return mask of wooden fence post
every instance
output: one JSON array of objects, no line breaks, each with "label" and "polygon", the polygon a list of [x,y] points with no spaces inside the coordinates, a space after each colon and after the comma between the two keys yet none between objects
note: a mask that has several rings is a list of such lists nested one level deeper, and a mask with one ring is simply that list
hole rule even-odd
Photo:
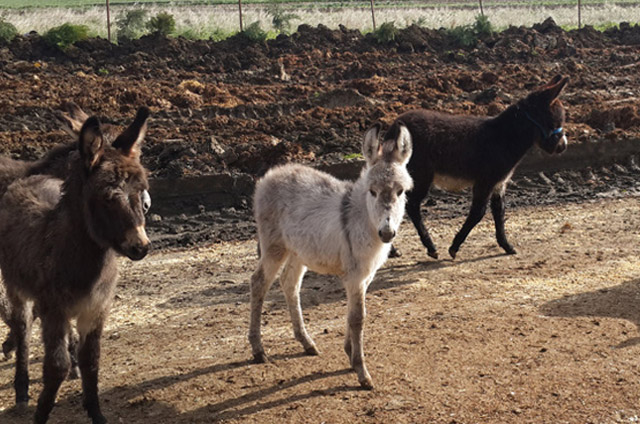
[{"label": "wooden fence post", "polygon": [[242,1],[240,0],[238,0],[239,10],[239,16],[240,28],[240,32],[243,32],[243,26],[242,9]]},{"label": "wooden fence post", "polygon": [[374,9],[374,0],[370,0],[371,8],[372,19],[373,25],[373,29],[375,32],[376,28],[376,25]]},{"label": "wooden fence post", "polygon": [[106,0],[106,4],[107,20],[107,27],[108,37],[108,41],[111,42],[111,37],[110,18],[110,7],[109,0]]}]

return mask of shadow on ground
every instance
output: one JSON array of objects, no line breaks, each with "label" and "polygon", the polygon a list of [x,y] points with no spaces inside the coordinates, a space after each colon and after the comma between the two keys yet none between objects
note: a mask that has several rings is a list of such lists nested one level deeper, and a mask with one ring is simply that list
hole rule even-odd
[{"label": "shadow on ground", "polygon": [[[580,317],[593,317],[623,319],[630,321],[640,328],[640,279],[636,279],[617,286],[563,297],[546,303],[539,308],[543,314],[550,317],[565,317],[569,318]],[[616,348],[623,348],[640,344],[640,337],[633,337],[616,346]]]}]

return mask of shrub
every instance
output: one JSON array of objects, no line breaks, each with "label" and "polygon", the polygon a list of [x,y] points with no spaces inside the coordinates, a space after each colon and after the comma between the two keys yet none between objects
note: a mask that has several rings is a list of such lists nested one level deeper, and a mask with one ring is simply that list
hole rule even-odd
[{"label": "shrub", "polygon": [[465,25],[461,26],[455,27],[449,30],[449,33],[456,43],[457,44],[464,47],[471,47],[476,45],[478,41],[477,37],[471,25]]},{"label": "shrub", "polygon": [[12,24],[3,20],[4,19],[0,18],[0,40],[7,43],[13,40],[18,33],[16,27]]},{"label": "shrub", "polygon": [[275,30],[279,33],[288,33],[290,29],[291,24],[291,20],[295,19],[299,19],[299,16],[293,13],[288,13],[281,7],[279,3],[273,2],[269,5],[266,11],[268,15],[272,16],[272,24]]},{"label": "shrub", "polygon": [[477,45],[478,41],[492,36],[494,32],[493,27],[486,16],[477,15],[474,23],[470,25],[466,25],[455,27],[448,31],[450,36],[454,39],[457,44],[464,47],[472,47]]},{"label": "shrub", "polygon": [[259,21],[254,22],[244,29],[243,34],[250,40],[256,42],[265,41],[268,35],[261,27]]},{"label": "shrub", "polygon": [[482,15],[478,15],[475,19],[473,26],[475,32],[479,39],[484,39],[493,36],[494,31],[493,27],[489,20],[486,16]]},{"label": "shrub", "polygon": [[131,10],[122,15],[116,20],[117,32],[117,36],[118,40],[131,40],[139,38],[147,32],[146,23],[147,11],[140,9]]},{"label": "shrub", "polygon": [[380,25],[373,33],[374,38],[380,43],[388,43],[396,39],[398,33],[398,29],[395,25],[394,21],[386,22]]},{"label": "shrub", "polygon": [[46,32],[43,37],[46,42],[51,46],[55,46],[62,50],[66,50],[70,46],[76,42],[87,39],[89,35],[89,28],[85,25],[75,25],[67,23],[51,29]]},{"label": "shrub", "polygon": [[173,34],[175,31],[175,21],[174,16],[170,14],[165,12],[159,12],[156,16],[151,18],[147,24],[147,28],[152,32],[158,32],[163,35],[167,36]]}]

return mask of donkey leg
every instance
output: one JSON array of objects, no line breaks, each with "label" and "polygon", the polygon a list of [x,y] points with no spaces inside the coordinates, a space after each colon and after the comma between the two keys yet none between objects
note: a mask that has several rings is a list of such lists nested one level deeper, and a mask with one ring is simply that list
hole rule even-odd
[{"label": "donkey leg", "polygon": [[504,202],[504,187],[500,190],[492,194],[490,205],[495,224],[496,236],[499,246],[503,248],[507,254],[515,254],[516,252],[512,245],[508,242],[505,231],[504,224],[505,205]]},{"label": "donkey leg", "polygon": [[428,193],[432,182],[433,176],[428,179],[408,193],[406,211],[418,233],[423,246],[427,248],[428,257],[429,256],[437,260],[438,256],[437,251],[427,229],[424,224],[421,214],[421,205]]},{"label": "donkey leg", "polygon": [[319,352],[315,344],[307,332],[304,323],[300,301],[300,288],[306,268],[294,255],[289,257],[280,278],[280,284],[284,293],[290,314],[292,322],[295,337],[303,346],[307,355],[318,355]]},{"label": "donkey leg", "polygon": [[[98,385],[99,365],[101,349],[100,340],[103,328],[106,311],[104,311],[97,316],[88,317],[82,316],[78,316],[78,330],[80,339],[78,351],[78,360],[83,392],[83,406],[91,420],[93,424],[103,424],[107,422],[101,411],[98,393]],[[67,334],[71,334],[69,328]]]},{"label": "donkey leg", "polygon": [[78,359],[78,348],[79,342],[78,337],[75,331],[70,327],[68,338],[68,349],[71,362],[71,368],[69,374],[69,379],[76,379],[80,377],[80,373]]},{"label": "donkey leg", "polygon": [[42,328],[42,334],[45,351],[43,367],[43,389],[39,397],[34,419],[34,423],[46,423],[55,403],[55,399],[60,386],[66,377],[70,368],[71,364],[68,351],[67,338],[69,330],[69,323],[65,317],[57,314],[49,314],[41,316]]},{"label": "donkey leg", "polygon": [[350,337],[350,349],[347,348],[347,343],[345,343],[345,351],[350,354],[350,362],[358,377],[359,382],[362,388],[367,389],[372,389],[373,385],[371,377],[366,367],[364,357],[363,336],[364,322],[366,315],[365,299],[366,285],[361,281],[346,281],[345,286],[347,293],[348,310],[347,319],[348,333]]},{"label": "donkey leg", "polygon": [[261,314],[265,296],[270,287],[275,279],[276,275],[287,256],[286,248],[282,247],[270,247],[263,250],[258,267],[251,277],[250,285],[251,313],[249,333],[248,338],[252,348],[252,352],[255,363],[263,363],[268,361],[261,340]]},{"label": "donkey leg", "polygon": [[31,326],[33,321],[31,307],[16,296],[10,296],[12,306],[10,322],[10,335],[13,335],[16,348],[16,368],[14,382],[16,405],[20,408],[24,407],[28,402],[29,397],[28,393],[29,385],[29,348],[31,332]]},{"label": "donkey leg", "polygon": [[477,185],[473,187],[473,195],[472,202],[469,214],[462,227],[456,235],[449,249],[450,256],[454,259],[461,245],[465,240],[470,232],[480,221],[486,213],[487,205],[489,200],[490,190],[483,186],[479,187]]}]

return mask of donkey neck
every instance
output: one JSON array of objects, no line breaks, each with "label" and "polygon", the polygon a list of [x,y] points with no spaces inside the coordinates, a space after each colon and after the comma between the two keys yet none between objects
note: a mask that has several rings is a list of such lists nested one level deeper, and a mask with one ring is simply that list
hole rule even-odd
[{"label": "donkey neck", "polygon": [[517,105],[512,105],[500,114],[488,122],[494,133],[493,140],[498,143],[504,152],[507,152],[518,162],[534,144],[538,131],[526,117],[523,110]]},{"label": "donkey neck", "polygon": [[377,235],[377,229],[372,225],[367,207],[367,197],[368,193],[367,178],[368,171],[365,167],[361,173],[360,177],[348,187],[343,199],[341,207],[343,229],[349,243],[349,248],[354,252],[361,254],[365,254],[381,248],[383,244]]}]

